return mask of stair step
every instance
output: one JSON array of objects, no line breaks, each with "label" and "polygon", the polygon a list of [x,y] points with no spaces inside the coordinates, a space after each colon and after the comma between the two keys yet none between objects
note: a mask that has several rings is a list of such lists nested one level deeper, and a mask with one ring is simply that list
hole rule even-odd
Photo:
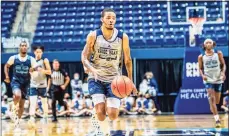
[{"label": "stair step", "polygon": [[[33,38],[39,16],[41,6],[41,2],[31,2],[30,7],[28,10],[28,13],[26,15],[26,22],[24,24],[24,31],[30,33],[31,33],[32,38]],[[14,33],[16,33],[18,29],[19,25],[22,20],[23,16],[23,13],[25,2],[20,2],[16,16],[15,21],[12,27],[13,27],[11,32]]]}]

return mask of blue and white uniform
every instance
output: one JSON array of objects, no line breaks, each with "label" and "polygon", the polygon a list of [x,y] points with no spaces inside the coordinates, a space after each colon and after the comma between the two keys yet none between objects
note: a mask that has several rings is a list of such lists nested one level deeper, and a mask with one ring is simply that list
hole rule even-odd
[{"label": "blue and white uniform", "polygon": [[120,104],[120,99],[113,94],[111,88],[111,83],[113,79],[117,76],[122,74],[121,71],[122,71],[123,51],[123,47],[122,43],[123,39],[123,33],[114,28],[114,31],[111,39],[110,40],[106,40],[103,35],[102,30],[100,29],[94,31],[96,34],[96,40],[93,49],[94,50],[91,59],[91,64],[94,68],[98,70],[98,77],[97,81],[95,81],[92,73],[89,73],[88,82],[89,90],[89,94],[93,96],[92,97],[94,105],[99,104],[97,103],[105,102],[105,96],[107,99],[107,105],[108,107],[119,108]]},{"label": "blue and white uniform", "polygon": [[29,88],[30,82],[30,76],[29,69],[32,67],[36,67],[36,61],[32,56],[26,55],[25,57],[21,57],[20,54],[15,55],[11,56],[7,62],[7,64],[12,65],[13,67],[13,75],[11,83],[12,90],[13,92],[17,90],[18,89],[20,89],[22,94],[21,94],[23,99],[26,99],[27,93],[27,89]]},{"label": "blue and white uniform", "polygon": [[[41,72],[35,71],[34,71],[32,75],[34,74],[36,76],[31,76],[30,85],[30,91],[29,95],[31,96],[35,96],[36,95],[44,97],[45,93],[46,93],[47,83],[47,75]],[[42,59],[36,61],[37,63],[37,67],[41,67],[42,69],[46,69],[45,68],[44,60]]]},{"label": "blue and white uniform", "polygon": [[216,91],[221,92],[222,88],[222,85],[223,81],[221,75],[220,63],[219,58],[217,51],[218,50],[214,50],[214,54],[210,56],[206,55],[205,52],[201,55],[203,55],[203,61],[204,75],[208,76],[207,77],[207,81],[203,81],[205,85],[206,89],[212,88],[213,89]]}]

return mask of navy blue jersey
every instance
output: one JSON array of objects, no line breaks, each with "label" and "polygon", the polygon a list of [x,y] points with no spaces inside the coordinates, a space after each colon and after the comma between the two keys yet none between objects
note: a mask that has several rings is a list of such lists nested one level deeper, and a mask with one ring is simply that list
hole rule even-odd
[{"label": "navy blue jersey", "polygon": [[18,55],[15,55],[15,57],[13,67],[13,80],[17,80],[19,83],[24,84],[29,83],[30,79],[30,75],[29,70],[31,66],[31,56],[28,56],[26,60],[27,61],[22,62],[24,61],[20,61]]}]

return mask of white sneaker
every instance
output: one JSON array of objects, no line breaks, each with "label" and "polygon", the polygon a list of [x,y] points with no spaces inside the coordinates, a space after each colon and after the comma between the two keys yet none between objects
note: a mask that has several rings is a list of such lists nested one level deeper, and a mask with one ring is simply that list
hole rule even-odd
[{"label": "white sneaker", "polygon": [[104,136],[103,133],[100,128],[99,122],[96,117],[96,114],[92,114],[91,121],[92,126],[94,130],[94,134],[91,135],[100,136]]},{"label": "white sneaker", "polygon": [[21,131],[20,127],[18,127],[14,129],[14,133],[21,133]]},{"label": "white sneaker", "polygon": [[14,122],[19,119],[17,115],[17,107],[13,104],[12,103],[12,108],[10,112],[9,111],[9,115],[12,121]]},{"label": "white sneaker", "polygon": [[14,131],[16,132],[21,131],[20,126],[20,120],[21,119],[17,118],[14,123]]}]

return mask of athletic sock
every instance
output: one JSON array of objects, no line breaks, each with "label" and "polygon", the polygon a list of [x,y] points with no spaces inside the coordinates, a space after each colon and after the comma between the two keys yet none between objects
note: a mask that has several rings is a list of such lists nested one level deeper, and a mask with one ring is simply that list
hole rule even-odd
[{"label": "athletic sock", "polygon": [[30,116],[35,116],[35,113],[37,101],[37,96],[31,96],[29,97],[30,103],[30,109],[29,110]]},{"label": "athletic sock", "polygon": [[219,115],[217,114],[218,115],[214,115],[215,121],[219,121]]},{"label": "athletic sock", "polygon": [[48,115],[48,107],[47,98],[41,98],[42,104],[42,108],[44,113],[43,114],[44,116],[42,117],[47,117]]}]

